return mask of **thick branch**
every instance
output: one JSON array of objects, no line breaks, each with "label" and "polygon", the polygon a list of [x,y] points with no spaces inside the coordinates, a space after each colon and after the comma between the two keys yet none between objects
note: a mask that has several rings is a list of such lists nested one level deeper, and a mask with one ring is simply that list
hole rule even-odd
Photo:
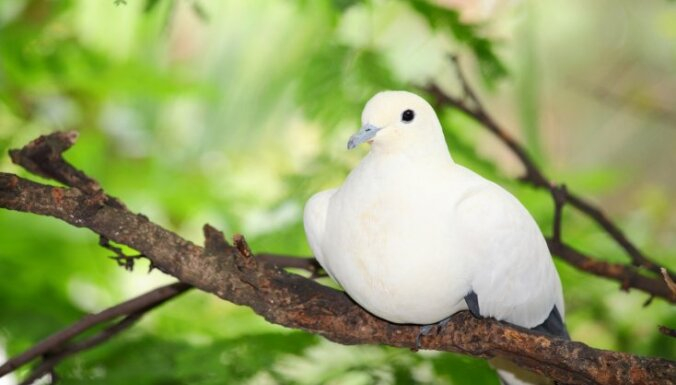
[{"label": "thick branch", "polygon": [[640,273],[636,267],[629,265],[613,263],[596,260],[587,256],[562,242],[558,242],[553,239],[547,239],[548,246],[552,254],[556,255],[577,268],[595,275],[619,281],[623,290],[634,288],[665,299],[671,302],[676,302],[676,295],[665,285],[658,279],[646,276]]},{"label": "thick branch", "polygon": [[[0,378],[37,358],[43,357],[43,360],[20,384],[30,384],[41,377],[51,372],[56,365],[67,357],[105,342],[122,331],[132,326],[147,312],[180,295],[192,287],[179,282],[158,288],[92,315],[87,315],[77,322],[43,340],[24,352],[10,359],[0,366]],[[310,272],[313,277],[317,276],[320,268],[316,260],[312,258],[300,258],[271,254],[262,254],[255,256],[260,260],[280,267],[300,269]],[[109,322],[124,315],[122,320],[106,328],[93,336],[79,342],[69,343],[73,339],[95,327]],[[229,246],[221,236],[216,246],[225,248]],[[205,227],[206,234],[216,230]],[[219,239],[213,236],[207,239]],[[116,253],[121,252],[117,247]]]},{"label": "thick branch", "polygon": [[[259,263],[243,249],[229,246],[214,229],[206,228],[207,248],[202,248],[106,199],[97,199],[77,189],[48,186],[29,181],[11,174],[0,174],[0,207],[56,217],[77,227],[85,227],[113,241],[134,248],[150,259],[156,267],[186,283],[235,303],[248,306],[271,322],[316,333],[343,344],[382,344],[413,348],[420,328],[414,325],[394,325],[373,316],[352,302],[344,293],[318,284],[311,280],[291,274],[267,263]],[[491,319],[476,319],[464,311],[453,316],[446,330],[439,335],[424,337],[421,342],[424,349],[460,352],[480,357],[503,357],[521,366],[564,383],[593,384],[664,384],[676,378],[676,364],[666,359],[639,357],[624,353],[597,350],[580,343],[566,341],[501,323]]]}]

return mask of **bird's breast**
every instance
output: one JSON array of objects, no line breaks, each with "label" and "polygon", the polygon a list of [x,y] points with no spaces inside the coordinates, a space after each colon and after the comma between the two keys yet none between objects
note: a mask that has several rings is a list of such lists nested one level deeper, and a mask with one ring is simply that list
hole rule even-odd
[{"label": "bird's breast", "polygon": [[396,178],[385,183],[381,177],[353,185],[346,184],[333,198],[329,209],[324,250],[329,261],[331,273],[354,299],[372,313],[394,322],[409,323],[429,323],[438,321],[457,311],[456,307],[466,293],[467,277],[463,276],[462,260],[455,252],[452,216],[453,206],[449,204],[439,204],[441,195],[448,193],[441,185],[424,180]]}]

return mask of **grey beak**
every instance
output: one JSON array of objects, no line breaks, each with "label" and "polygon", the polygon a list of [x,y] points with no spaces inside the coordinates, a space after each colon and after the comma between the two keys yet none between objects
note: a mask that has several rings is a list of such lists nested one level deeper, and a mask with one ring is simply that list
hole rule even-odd
[{"label": "grey beak", "polygon": [[380,129],[380,128],[368,123],[361,127],[359,131],[350,137],[347,146],[348,149],[352,149],[358,145],[369,140],[373,138]]}]

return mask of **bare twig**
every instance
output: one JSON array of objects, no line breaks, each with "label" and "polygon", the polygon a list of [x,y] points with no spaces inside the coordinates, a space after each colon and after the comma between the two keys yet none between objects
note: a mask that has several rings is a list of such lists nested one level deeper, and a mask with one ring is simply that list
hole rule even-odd
[{"label": "bare twig", "polygon": [[[24,353],[12,358],[0,366],[0,377],[35,359],[43,357],[42,362],[19,384],[30,384],[48,374],[54,375],[54,367],[64,359],[79,352],[103,343],[124,330],[132,326],[147,312],[176,297],[192,287],[179,282],[155,289],[140,296],[109,308],[97,314],[87,316],[74,324],[56,333],[35,345]],[[306,270],[312,274],[316,274],[318,263],[313,258],[298,258],[268,254],[256,255],[256,258],[280,267],[296,268]],[[102,331],[82,341],[68,343],[73,339],[94,327],[108,322],[121,316],[126,316],[121,320],[106,328]]]},{"label": "bare twig", "polygon": [[676,302],[676,298],[659,279],[650,277],[640,274],[637,268],[633,266],[624,264],[611,263],[594,259],[586,255],[562,242],[558,242],[551,237],[547,242],[551,252],[568,263],[583,271],[602,277],[614,280],[620,283],[622,289],[627,290],[633,288],[649,293],[653,296],[662,298],[672,302]]},{"label": "bare twig", "polygon": [[[0,366],[0,377],[15,370],[19,367],[39,357],[44,356],[48,357],[34,372],[29,378],[35,376],[34,380],[48,373],[54,365],[69,355],[94,346],[104,341],[130,326],[144,314],[148,311],[181,294],[192,287],[187,284],[179,282],[155,289],[147,293],[104,310],[98,313],[86,316],[76,323],[48,337],[24,352],[10,359]],[[125,315],[123,320],[87,340],[67,345],[69,341],[85,332],[93,327],[115,319]]]},{"label": "bare twig", "polygon": [[668,273],[667,269],[663,267],[661,269],[660,267],[660,272],[664,280],[664,281],[670,290],[672,294],[676,296],[676,284],[672,278]]},{"label": "bare twig", "polygon": [[676,338],[676,330],[665,326],[659,326],[659,331],[663,334],[673,338]]},{"label": "bare twig", "polygon": [[[28,385],[33,383],[45,375],[50,374],[54,377],[56,375],[55,368],[61,361],[72,355],[96,346],[105,342],[114,336],[134,325],[144,314],[153,308],[147,308],[134,313],[124,318],[120,321],[110,326],[99,333],[83,341],[67,345],[43,356],[43,360],[40,363],[19,385]],[[53,379],[51,383],[57,383]]]},{"label": "bare twig", "polygon": [[561,234],[562,218],[562,214],[563,208],[565,204],[567,195],[567,190],[565,184],[557,187],[553,187],[551,191],[554,202],[555,208],[553,223],[553,240],[556,242],[562,242]]},{"label": "bare twig", "polygon": [[[601,210],[577,195],[569,194],[567,202],[597,222],[629,255],[632,260],[632,265],[644,268],[656,274],[660,273],[660,266],[647,258],[631,243],[623,232],[613,223],[609,219]],[[673,272],[667,271],[672,279],[676,278]]]},{"label": "bare twig", "polygon": [[[0,173],[0,207],[54,217],[78,227],[85,227],[119,244],[126,245],[144,254],[161,270],[188,284],[237,304],[248,306],[271,322],[316,333],[343,344],[383,344],[410,348],[414,346],[420,329],[414,325],[395,325],[374,317],[349,299],[345,294],[267,263],[240,264],[242,253],[228,246],[218,231],[205,231],[207,248],[200,247],[151,222],[147,218],[107,201],[92,200],[91,196],[78,189],[49,186],[29,181],[15,175]],[[580,343],[559,339],[489,319],[476,319],[465,311],[452,316],[443,333],[422,337],[421,348],[457,352],[484,358],[501,357],[527,369],[564,383],[589,384],[666,384],[676,379],[676,363],[665,359],[641,357],[625,353],[597,350]]]},{"label": "bare twig", "polygon": [[241,254],[246,258],[250,258],[254,255],[250,248],[245,238],[242,234],[234,234],[233,239],[234,245]]},{"label": "bare twig", "polygon": [[14,163],[23,167],[34,174],[42,177],[60,182],[65,185],[76,188],[89,195],[93,202],[108,203],[114,205],[123,206],[116,198],[106,195],[102,190],[98,182],[83,173],[64,160],[62,154],[76,142],[79,134],[75,131],[68,131],[64,132],[58,132],[48,135],[41,136],[22,148],[8,151]]},{"label": "bare twig", "polygon": [[[487,111],[473,90],[464,74],[457,58],[453,55],[452,60],[464,97],[456,97],[446,92],[434,83],[425,88],[435,98],[437,106],[448,106],[456,108],[472,118],[498,137],[511,151],[518,158],[525,169],[525,174],[519,179],[536,187],[549,190],[552,195],[555,205],[553,242],[557,244],[561,243],[561,214],[565,204],[569,204],[592,219],[616,242],[621,246],[630,257],[633,266],[645,269],[655,274],[660,274],[660,266],[655,263],[645,256],[607,216],[598,208],[577,195],[567,190],[562,186],[558,186],[546,177],[521,145],[503,129]],[[672,302],[676,302],[676,295],[669,295],[664,297]],[[633,287],[630,282],[623,282],[623,287]],[[673,279],[676,279],[673,273],[667,271],[667,275]],[[467,103],[465,99],[469,99],[471,103]],[[575,265],[580,268],[584,268],[579,265]],[[656,294],[649,291],[651,295]]]}]

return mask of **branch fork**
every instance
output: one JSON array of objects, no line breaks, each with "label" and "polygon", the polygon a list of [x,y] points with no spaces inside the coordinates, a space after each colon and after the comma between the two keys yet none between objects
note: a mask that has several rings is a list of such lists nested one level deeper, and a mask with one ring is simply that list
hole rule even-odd
[{"label": "branch fork", "polygon": [[[463,97],[457,97],[448,93],[436,84],[429,84],[425,89],[435,100],[437,106],[454,108],[462,112],[492,133],[518,158],[525,170],[524,175],[518,179],[534,187],[549,190],[554,202],[554,214],[553,233],[548,243],[551,252],[577,267],[596,275],[620,281],[622,290],[637,289],[647,292],[652,297],[659,297],[676,304],[676,296],[660,278],[660,266],[645,256],[605,214],[602,210],[588,202],[562,185],[558,185],[548,179],[528,154],[525,148],[513,139],[504,128],[499,125],[487,111],[473,90],[461,67],[457,57],[452,56],[451,61],[463,93]],[[630,257],[630,264],[612,264],[593,259],[573,249],[562,240],[562,210],[566,205],[570,205],[597,223]],[[676,281],[676,274],[666,269],[666,275]]]}]

